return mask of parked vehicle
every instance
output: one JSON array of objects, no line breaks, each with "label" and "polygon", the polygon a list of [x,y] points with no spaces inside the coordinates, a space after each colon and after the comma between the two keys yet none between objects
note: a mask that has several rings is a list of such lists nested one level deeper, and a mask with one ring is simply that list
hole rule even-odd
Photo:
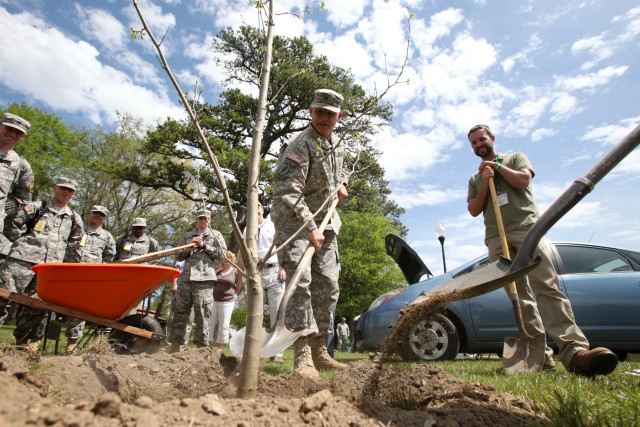
[{"label": "parked vehicle", "polygon": [[[628,352],[640,353],[640,253],[623,249],[576,243],[550,243],[551,251],[562,291],[570,300],[578,324],[586,335],[592,347],[601,346],[608,347],[624,360]],[[432,319],[424,319],[413,325],[401,355],[405,360],[421,359],[434,361],[452,359],[459,353],[502,353],[504,336],[519,336],[510,302],[505,291],[498,290],[475,298],[457,301],[447,304],[445,313]],[[482,256],[435,278],[413,250],[397,236],[389,235],[387,239],[387,251],[397,262],[410,285],[388,292],[376,299],[360,317],[355,328],[356,349],[366,351],[380,350],[392,324],[398,316],[401,309],[418,297],[420,293],[452,279],[466,274],[488,263],[488,257]],[[419,281],[425,274],[427,279]]]}]

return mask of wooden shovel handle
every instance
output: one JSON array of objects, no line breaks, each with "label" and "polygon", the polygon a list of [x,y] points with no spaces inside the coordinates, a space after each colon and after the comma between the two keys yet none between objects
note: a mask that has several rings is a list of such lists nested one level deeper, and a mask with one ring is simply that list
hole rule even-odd
[{"label": "wooden shovel handle", "polygon": [[[503,222],[500,208],[497,197],[497,193],[493,177],[489,177],[489,183],[490,191],[496,219],[502,250],[503,256],[509,259],[511,259],[510,255]],[[514,294],[517,295],[517,291],[516,287],[515,282],[511,282],[505,287],[509,295],[510,299],[514,299]]]},{"label": "wooden shovel handle", "polygon": [[181,253],[190,251],[196,248],[195,243],[191,243],[186,245],[164,250],[151,253],[135,257],[130,258],[126,260],[120,261],[120,263],[129,264],[143,263],[163,258],[167,256],[174,255]]}]

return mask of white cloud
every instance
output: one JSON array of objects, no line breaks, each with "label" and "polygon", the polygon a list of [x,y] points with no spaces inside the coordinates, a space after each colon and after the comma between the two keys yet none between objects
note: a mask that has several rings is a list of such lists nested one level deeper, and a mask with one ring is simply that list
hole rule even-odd
[{"label": "white cloud", "polygon": [[342,0],[325,0],[325,10],[328,15],[328,20],[334,24],[339,30],[355,24],[361,19],[365,8],[365,4],[370,2],[366,0],[350,0],[346,1]]},{"label": "white cloud", "polygon": [[425,183],[421,184],[413,184],[408,186],[394,187],[392,197],[394,201],[404,208],[407,209],[423,206],[434,206],[449,203],[452,201],[461,201],[466,204],[467,188],[448,188],[440,187]]},{"label": "white cloud", "polygon": [[546,128],[539,128],[532,132],[531,139],[531,140],[535,142],[536,141],[554,136],[558,134],[558,131],[554,129]]},{"label": "white cloud", "polygon": [[508,74],[513,68],[517,63],[521,63],[524,67],[532,67],[533,63],[531,59],[531,55],[540,49],[542,45],[542,41],[540,36],[536,32],[529,37],[528,45],[525,48],[513,55],[509,57],[502,61],[501,65],[504,72]]},{"label": "white cloud", "polygon": [[581,139],[584,140],[593,141],[605,146],[608,145],[614,145],[620,141],[637,126],[640,125],[640,116],[621,120],[618,124],[615,124],[589,127]]},{"label": "white cloud", "polygon": [[75,7],[79,22],[79,26],[84,35],[89,39],[96,41],[100,44],[101,48],[109,51],[113,51],[122,49],[127,39],[127,30],[122,23],[107,11],[101,9],[89,8],[84,8],[76,2]]},{"label": "white cloud", "polygon": [[[163,117],[181,115],[181,109],[166,96],[166,89],[158,93],[135,83],[129,75],[99,61],[99,52],[95,47],[84,41],[76,41],[68,38],[61,32],[42,20],[28,13],[24,13],[12,15],[0,7],[0,26],[6,29],[0,49],[0,55],[3,59],[0,63],[0,82],[13,89],[59,110],[84,114],[93,123],[113,122],[116,111],[126,111],[151,122]],[[46,78],[43,78],[42,70],[47,70]],[[10,47],[21,46],[19,51]]]},{"label": "white cloud", "polygon": [[569,91],[587,89],[591,89],[597,86],[602,86],[608,84],[613,79],[621,76],[626,72],[629,67],[627,66],[609,66],[592,73],[580,75],[574,77],[554,76],[556,81],[556,87]]},{"label": "white cloud", "polygon": [[373,146],[382,152],[380,162],[385,171],[386,178],[390,180],[401,180],[414,178],[417,172],[424,172],[434,163],[438,161],[438,157],[447,150],[448,145],[456,141],[450,132],[444,129],[435,129],[426,134],[412,133],[399,133],[392,128],[388,127],[373,137]]},{"label": "white cloud", "polygon": [[582,109],[577,107],[578,101],[576,97],[564,92],[558,94],[556,98],[553,102],[550,108],[551,117],[550,118],[552,122],[565,121],[578,112],[582,111]]}]

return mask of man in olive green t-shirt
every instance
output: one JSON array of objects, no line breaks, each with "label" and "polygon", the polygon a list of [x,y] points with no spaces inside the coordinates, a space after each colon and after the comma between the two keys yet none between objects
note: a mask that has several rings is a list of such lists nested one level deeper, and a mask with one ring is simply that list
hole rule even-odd
[{"label": "man in olive green t-shirt", "polygon": [[[467,203],[470,214],[475,217],[483,212],[486,230],[485,241],[488,248],[490,261],[497,261],[502,251],[493,204],[490,199],[489,182],[493,176],[511,256],[515,256],[530,228],[538,220],[538,212],[530,184],[535,174],[532,165],[524,154],[519,152],[508,154],[497,153],[494,148],[495,137],[488,125],[476,125],[468,132],[468,139],[475,154],[482,159],[478,169],[469,180]],[[530,335],[535,336],[546,332],[559,347],[559,358],[568,371],[584,376],[606,375],[614,371],[617,365],[617,356],[608,349],[601,347],[589,350],[589,342],[576,323],[570,303],[560,289],[547,242],[542,238],[535,251],[542,257],[541,263],[526,276],[516,281],[525,327]],[[547,346],[544,369],[554,370],[553,351]]]}]

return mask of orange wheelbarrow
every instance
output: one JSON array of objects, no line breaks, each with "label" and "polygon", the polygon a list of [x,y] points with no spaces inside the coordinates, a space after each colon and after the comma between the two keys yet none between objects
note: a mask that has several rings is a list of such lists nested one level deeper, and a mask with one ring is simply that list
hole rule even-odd
[{"label": "orange wheelbarrow", "polygon": [[40,299],[0,289],[0,297],[25,305],[58,313],[64,316],[73,317],[113,329],[111,336],[115,341],[129,345],[138,337],[156,342],[158,348],[165,337],[161,330],[150,323],[151,318],[141,314],[128,316],[129,312],[164,283],[179,276],[179,271],[174,268],[162,266],[134,264],[49,263],[35,265],[33,269],[37,274],[37,292]]}]

